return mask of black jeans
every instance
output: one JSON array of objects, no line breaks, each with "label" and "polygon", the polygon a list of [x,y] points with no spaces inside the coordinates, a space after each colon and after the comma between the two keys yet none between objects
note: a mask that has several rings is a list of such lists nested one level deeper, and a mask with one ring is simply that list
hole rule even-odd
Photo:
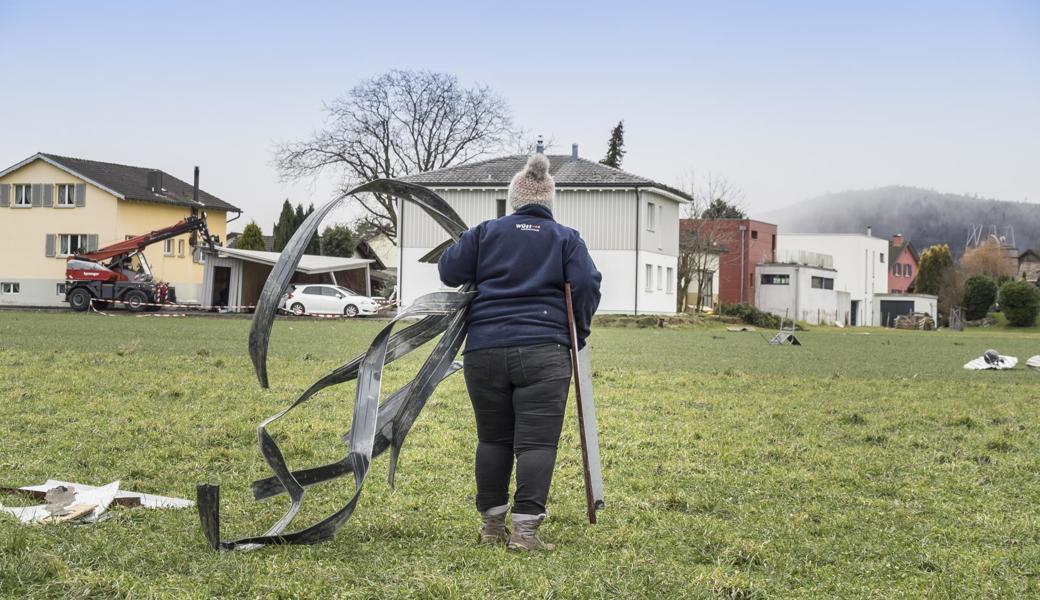
[{"label": "black jeans", "polygon": [[515,455],[517,483],[512,512],[519,514],[539,514],[544,512],[555,464],[557,448],[563,421],[571,374],[570,349],[560,344],[552,343],[537,345],[477,350],[464,354],[464,373],[476,420],[478,439],[475,466],[477,488],[476,507],[481,511],[508,503],[508,490]]}]

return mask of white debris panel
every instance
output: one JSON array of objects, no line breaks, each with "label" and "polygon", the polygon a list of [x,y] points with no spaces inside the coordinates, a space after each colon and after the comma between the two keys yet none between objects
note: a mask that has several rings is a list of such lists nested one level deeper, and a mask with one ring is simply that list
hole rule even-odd
[{"label": "white debris panel", "polygon": [[[42,484],[20,487],[18,491],[27,492],[38,498],[46,500],[47,504],[21,507],[9,507],[0,505],[0,512],[5,512],[13,515],[23,523],[44,523],[70,521],[89,523],[98,521],[113,502],[125,506],[139,506],[150,509],[167,509],[186,508],[194,506],[194,502],[185,499],[148,494],[119,489],[120,482],[117,480],[101,487],[78,483],[49,479]],[[7,487],[7,491],[17,491]]]}]

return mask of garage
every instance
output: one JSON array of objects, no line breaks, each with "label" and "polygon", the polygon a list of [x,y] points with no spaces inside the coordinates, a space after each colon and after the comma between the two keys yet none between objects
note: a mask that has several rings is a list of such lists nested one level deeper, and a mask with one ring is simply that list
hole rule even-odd
[{"label": "garage", "polygon": [[874,294],[874,322],[885,327],[894,327],[897,317],[912,314],[925,314],[937,320],[937,296],[925,294]]},{"label": "garage", "polygon": [[[280,253],[229,248],[217,248],[215,253],[206,255],[203,280],[202,303],[204,308],[225,308],[231,312],[250,312],[257,302],[264,285],[274,265],[280,257]],[[325,283],[347,287],[360,294],[371,295],[370,265],[375,261],[369,259],[303,255],[292,280],[292,284]]]}]

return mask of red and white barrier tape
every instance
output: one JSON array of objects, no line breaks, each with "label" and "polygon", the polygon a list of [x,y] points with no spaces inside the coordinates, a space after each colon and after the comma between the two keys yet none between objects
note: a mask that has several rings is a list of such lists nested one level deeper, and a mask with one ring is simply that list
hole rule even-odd
[{"label": "red and white barrier tape", "polygon": [[[257,305],[223,306],[219,306],[208,308],[194,304],[158,303],[136,303],[137,306],[143,306],[165,308],[178,308],[195,310],[201,312],[210,312],[215,308],[222,312],[237,312],[255,309]],[[303,313],[299,314],[284,308],[278,308],[277,312],[286,316],[305,317],[321,319],[335,319],[356,318],[360,315],[350,316],[339,313]],[[91,298],[89,307],[96,313],[106,316],[115,316],[98,309],[96,303],[120,304],[129,305],[129,302],[118,300],[106,300]],[[136,315],[140,317],[184,317],[188,314],[167,314],[146,314]],[[396,308],[397,304],[389,304],[378,309],[376,314]]]}]

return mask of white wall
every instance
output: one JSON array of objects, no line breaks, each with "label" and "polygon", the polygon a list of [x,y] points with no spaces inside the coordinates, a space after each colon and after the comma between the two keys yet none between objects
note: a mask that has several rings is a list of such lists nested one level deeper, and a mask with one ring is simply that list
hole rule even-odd
[{"label": "white wall", "polygon": [[[590,255],[603,277],[601,287],[601,302],[597,313],[612,313],[633,314],[637,295],[634,289],[638,289],[638,310],[639,314],[656,313],[674,313],[676,305],[676,287],[675,270],[677,261],[675,257],[643,252],[639,254],[638,287],[632,288],[636,281],[636,254],[632,251],[590,250]],[[406,306],[422,295],[440,290],[449,289],[441,283],[436,265],[419,263],[418,259],[427,253],[427,249],[405,248],[401,250],[402,266],[399,291],[402,304]],[[647,264],[651,265],[652,275],[652,291],[646,291],[645,269]],[[667,268],[672,268],[672,283],[670,292],[667,283]],[[662,289],[658,290],[657,270],[660,266],[662,275]]]},{"label": "white wall", "polygon": [[[814,324],[832,324],[843,321],[843,315],[840,309],[837,290],[812,287],[812,277],[832,279],[836,278],[836,271],[802,265],[784,265],[770,264],[756,266],[755,300],[757,308],[778,315]],[[789,284],[762,284],[762,275],[786,275],[789,279]]]},{"label": "white wall", "polygon": [[878,325],[873,308],[875,294],[888,293],[888,240],[857,234],[779,234],[778,239],[778,256],[801,252],[808,252],[833,256],[833,267],[837,272],[835,279],[835,290],[849,292],[851,302],[858,302],[856,321],[857,325]]}]

